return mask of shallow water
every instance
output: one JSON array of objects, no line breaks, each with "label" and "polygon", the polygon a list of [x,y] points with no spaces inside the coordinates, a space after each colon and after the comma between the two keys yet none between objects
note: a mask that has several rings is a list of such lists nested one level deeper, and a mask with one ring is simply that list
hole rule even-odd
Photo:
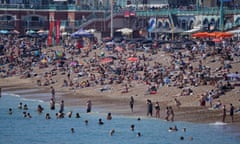
[{"label": "shallow water", "polygon": [[[49,104],[39,100],[34,100],[24,99],[15,95],[5,94],[0,98],[0,144],[43,144],[41,143],[49,144],[53,144],[57,143],[62,144],[69,144],[67,143],[76,144],[118,144],[165,144],[201,144],[205,143],[214,144],[239,144],[240,142],[239,132],[235,131],[231,126],[220,123],[204,124],[196,124],[184,122],[168,122],[151,118],[143,118],[139,121],[134,117],[119,116],[113,115],[113,120],[106,120],[106,114],[95,111],[88,114],[86,114],[84,108],[71,107],[65,108],[65,112],[72,110],[73,114],[72,118],[66,117],[62,119],[56,119],[55,114],[58,111],[59,107],[58,105],[54,111],[49,110]],[[19,102],[21,102],[28,105],[29,110],[28,111],[32,116],[32,118],[24,118],[22,112],[24,111],[17,108]],[[44,108],[43,114],[37,114],[36,109],[38,104],[42,105]],[[176,126],[180,129],[176,132],[168,132],[169,127]],[[45,113],[50,113],[51,119],[46,121],[45,117]],[[98,125],[98,118],[102,118],[104,125]],[[111,137],[109,134],[110,129],[115,129],[115,133]],[[9,116],[8,111],[9,107],[13,109],[13,114]],[[130,127],[131,123],[135,125],[135,130],[131,132]],[[74,117],[77,111],[82,117],[78,119]],[[136,137],[139,131],[143,135],[140,137]],[[88,125],[84,124],[85,119],[89,121]],[[75,132],[71,133],[71,128],[74,128]],[[185,140],[179,140],[182,135]],[[181,131],[186,127],[186,132]],[[191,136],[193,139],[189,140]]]}]

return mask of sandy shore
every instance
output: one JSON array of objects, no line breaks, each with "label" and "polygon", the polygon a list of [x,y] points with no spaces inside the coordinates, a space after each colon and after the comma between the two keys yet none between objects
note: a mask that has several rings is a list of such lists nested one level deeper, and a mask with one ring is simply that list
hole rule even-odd
[{"label": "sandy shore", "polygon": [[[209,106],[204,107],[200,107],[198,103],[198,96],[178,97],[182,104],[180,108],[177,108],[174,103],[171,96],[163,93],[170,92],[172,87],[163,87],[162,90],[164,92],[158,92],[161,94],[153,95],[136,95],[136,91],[133,90],[126,94],[120,94],[114,90],[110,91],[100,92],[99,89],[94,89],[90,88],[86,90],[71,91],[66,89],[56,89],[56,98],[57,102],[64,99],[66,106],[74,106],[85,107],[87,100],[91,98],[93,105],[93,111],[97,109],[104,113],[110,112],[114,115],[124,115],[142,117],[146,117],[147,110],[146,99],[150,99],[154,102],[159,100],[161,108],[160,115],[161,120],[165,118],[165,106],[172,106],[174,110],[175,114],[175,121],[184,121],[196,123],[208,123],[221,122],[222,118],[222,110],[213,110],[209,109]],[[20,79],[16,77],[7,78],[1,79],[0,84],[1,89],[2,87],[2,92],[13,92],[22,96],[26,98],[33,99],[39,99],[48,102],[51,96],[50,87],[39,87],[35,85],[33,79]],[[239,102],[233,100],[238,98],[239,92],[238,94],[239,88],[236,90],[230,92],[226,95],[222,96],[221,99],[225,103],[230,102],[234,104],[237,109]],[[227,123],[234,125],[240,128],[240,114],[235,114],[235,122],[231,123],[229,112],[226,119]],[[130,96],[134,96],[135,101],[134,108],[134,112],[131,112],[129,105]],[[25,91],[25,93],[20,93],[21,89]],[[155,117],[155,110],[154,115]]]}]

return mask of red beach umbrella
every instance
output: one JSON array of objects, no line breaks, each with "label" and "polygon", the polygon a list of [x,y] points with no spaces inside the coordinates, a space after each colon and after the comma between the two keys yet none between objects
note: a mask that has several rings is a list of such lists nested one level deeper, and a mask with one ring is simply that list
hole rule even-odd
[{"label": "red beach umbrella", "polygon": [[222,41],[222,40],[218,38],[214,38],[213,40],[212,38],[212,41],[218,43]]},{"label": "red beach umbrella", "polygon": [[193,34],[192,33],[192,37],[203,38],[209,37],[209,33],[207,32],[198,32]]},{"label": "red beach umbrella", "polygon": [[123,51],[123,48],[119,46],[116,46],[115,49],[116,51],[121,52]]},{"label": "red beach umbrella", "polygon": [[107,64],[113,62],[113,59],[108,57],[106,58],[104,58],[100,60],[100,63],[103,64]]},{"label": "red beach umbrella", "polygon": [[137,57],[129,57],[127,60],[131,62],[135,62],[139,60],[138,59]]}]

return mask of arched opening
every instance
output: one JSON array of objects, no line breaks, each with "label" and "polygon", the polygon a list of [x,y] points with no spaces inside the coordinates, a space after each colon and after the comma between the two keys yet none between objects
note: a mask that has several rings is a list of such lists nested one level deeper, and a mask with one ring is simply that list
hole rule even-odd
[{"label": "arched opening", "polygon": [[182,28],[183,30],[187,30],[187,21],[184,19],[183,19],[181,24],[182,26]]},{"label": "arched opening", "polygon": [[0,16],[0,29],[9,30],[15,29],[15,18],[13,16],[9,15],[4,15]]},{"label": "arched opening", "polygon": [[165,22],[164,27],[165,29],[169,29],[170,27],[170,26],[169,22]]},{"label": "arched opening", "polygon": [[44,17],[36,15],[31,15],[24,17],[23,21],[23,25],[25,29],[25,31],[28,30],[34,30],[45,29],[47,27],[48,23],[45,19]]},{"label": "arched opening", "polygon": [[159,21],[157,25],[157,28],[161,28],[163,25],[161,21]]},{"label": "arched opening", "polygon": [[188,27],[188,29],[193,29],[194,27],[194,21],[192,20],[190,20]]},{"label": "arched opening", "polygon": [[240,17],[238,17],[235,21],[235,25],[237,26],[240,25]]},{"label": "arched opening", "polygon": [[203,27],[205,30],[209,30],[209,22],[207,18],[205,18],[203,22]]}]

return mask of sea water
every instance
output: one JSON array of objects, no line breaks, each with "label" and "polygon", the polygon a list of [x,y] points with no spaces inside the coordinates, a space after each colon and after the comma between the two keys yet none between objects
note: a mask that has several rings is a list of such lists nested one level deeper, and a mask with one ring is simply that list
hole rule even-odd
[{"label": "sea water", "polygon": [[[167,122],[159,119],[142,117],[138,120],[139,117],[135,117],[119,116],[112,114],[113,118],[112,120],[106,120],[106,113],[101,113],[94,109],[94,111],[86,114],[84,108],[79,107],[65,107],[65,112],[71,111],[74,113],[70,119],[66,116],[62,119],[57,119],[55,115],[59,109],[58,105],[55,110],[49,110],[49,103],[38,100],[25,99],[16,95],[3,93],[0,99],[0,144],[206,144],[239,144],[240,142],[239,132],[230,126],[222,123],[202,124],[196,124],[184,122]],[[21,102],[27,104],[29,109],[26,111],[31,114],[32,118],[26,118],[22,115],[24,110],[18,109],[18,104]],[[44,112],[40,115],[36,110],[39,104],[44,107]],[[172,127],[177,125],[178,131],[170,132],[168,127]],[[47,120],[45,118],[45,113],[50,113],[51,119]],[[98,122],[99,117],[103,120],[104,124],[99,126]],[[75,113],[80,113],[81,118],[75,118]],[[112,136],[108,133],[114,128],[115,132]],[[135,126],[134,132],[130,128],[131,124]],[[9,108],[12,108],[13,112],[10,116],[9,112]],[[85,124],[84,120],[88,120],[88,125]],[[141,133],[141,136],[137,136],[137,133]],[[74,130],[74,134],[71,130],[72,127]],[[186,127],[186,131],[182,130]]]}]

